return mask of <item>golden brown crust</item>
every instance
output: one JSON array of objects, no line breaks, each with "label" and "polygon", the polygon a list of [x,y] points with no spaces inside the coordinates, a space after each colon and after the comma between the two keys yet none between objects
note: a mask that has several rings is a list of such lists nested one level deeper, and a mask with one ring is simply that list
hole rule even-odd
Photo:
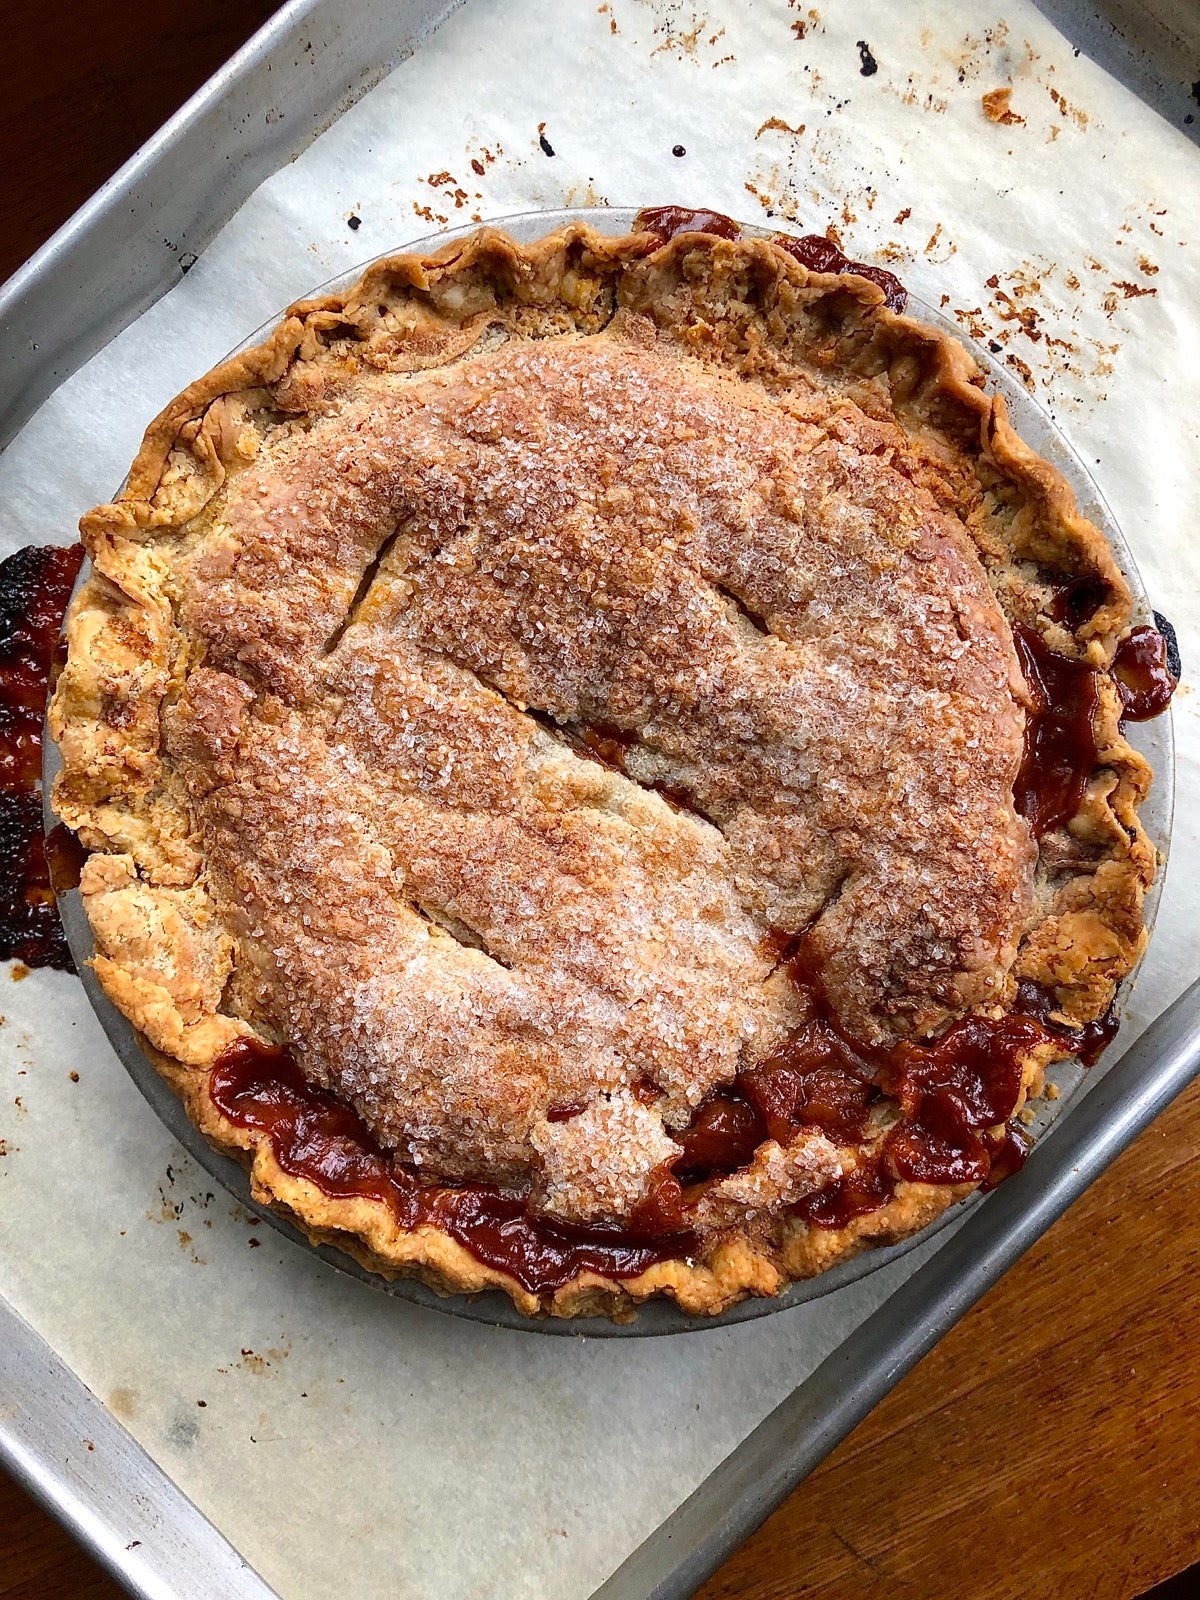
[{"label": "golden brown crust", "polygon": [[[1053,650],[1106,667],[1129,618],[1129,595],[1100,533],[1078,513],[1066,481],[1019,439],[957,340],[889,310],[867,280],[810,273],[767,241],[609,239],[575,226],[525,248],[488,228],[433,255],[378,262],[345,294],[297,304],[269,338],[191,385],[151,423],[121,498],[80,523],[94,570],[72,609],[50,724],[64,756],[54,805],[91,851],[81,885],[97,941],[96,971],[208,1138],[250,1160],[256,1194],[381,1273],[413,1273],[449,1293],[503,1287],[528,1314],[620,1314],[655,1293],[707,1314],[921,1227],[970,1188],[900,1183],[891,1202],[842,1228],[714,1226],[704,1259],[665,1262],[621,1284],[585,1273],[552,1295],[533,1296],[434,1228],[405,1232],[382,1202],[332,1199],[280,1169],[268,1140],[222,1118],[207,1091],[211,1062],[234,1038],[278,1035],[315,1052],[304,1070],[337,1083],[387,1143],[449,1178],[477,1177],[438,1130],[445,1094],[423,1100],[421,1143],[373,1076],[337,1078],[339,1005],[361,1018],[366,975],[432,950],[427,1036],[457,998],[484,995],[470,1015],[519,1018],[474,1029],[488,1050],[473,1067],[473,1037],[455,1034],[466,1077],[449,1121],[489,1163],[484,1176],[539,1188],[543,1206],[579,1220],[628,1215],[691,1105],[797,1022],[796,1004],[755,941],[765,928],[816,929],[843,1013],[865,1037],[925,1032],[966,1009],[1010,1004],[1017,978],[1040,983],[1070,1026],[1100,1017],[1144,947],[1141,903],[1156,861],[1136,816],[1150,773],[1120,733],[1118,695],[1103,678],[1096,768],[1077,815],[1033,856],[1011,804],[1023,695],[1005,619],[1037,627]],[[778,751],[757,780],[721,756],[727,725],[697,711],[694,738],[661,672],[624,712],[636,728],[669,714],[676,733],[640,743],[630,775],[682,791],[723,833],[552,743],[522,714],[525,702],[549,707],[564,726],[607,720],[644,660],[615,644],[568,674],[508,624],[480,573],[492,557],[443,563],[429,483],[415,474],[400,522],[376,571],[383,526],[398,512],[343,453],[350,435],[387,466],[424,450],[447,493],[482,470],[462,417],[492,403],[504,428],[504,393],[548,395],[567,410],[594,378],[612,386],[602,430],[622,425],[620,371],[655,393],[654,431],[687,434],[685,406],[707,405],[726,437],[751,415],[738,459],[758,461],[763,493],[818,499],[838,472],[899,540],[891,560],[908,574],[898,617],[951,593],[970,671],[952,681],[966,727],[987,728],[988,762],[970,756],[955,781],[972,802],[957,852],[920,856],[923,871],[958,872],[959,901],[932,930],[906,919],[904,882],[873,879],[862,864],[880,845],[864,808],[854,866],[821,850],[833,822],[816,808],[808,835],[782,834],[763,796],[781,781]],[[531,816],[546,840],[576,828],[571,917],[603,918],[616,873],[625,920],[653,928],[679,984],[633,1050],[665,1098],[652,1119],[628,1092],[632,1068],[612,1064],[607,1005],[630,1006],[632,994],[583,962],[549,974],[499,921],[472,947],[483,914],[454,857],[464,841],[428,809],[430,754],[388,777],[386,802],[354,790],[367,755],[373,775],[395,761],[370,729],[409,726],[414,698],[472,731],[466,746],[498,764],[438,803],[478,810],[526,877],[545,859],[529,842]],[[732,683],[766,642],[785,677],[806,612],[686,521],[669,530],[675,585],[693,570],[741,609],[683,640],[681,663],[727,649]],[[335,958],[270,903],[269,886],[293,885],[295,794],[312,780],[314,800],[302,820],[325,894],[350,862],[346,902],[333,904],[337,964],[360,951],[364,977],[337,993],[286,979]],[[597,1183],[570,1122],[545,1121],[546,1102],[600,1083],[595,1137],[625,1140],[637,1161]],[[827,1182],[856,1158],[818,1140],[800,1177],[771,1168],[779,1217],[791,1184]],[[1102,601],[1077,630],[1049,616],[1053,584],[1091,578]],[[264,543],[255,580],[248,522],[286,501],[298,545]],[[398,903],[376,824],[419,841],[404,863],[408,900]],[[566,567],[559,539],[560,609],[545,612],[544,637],[563,637],[584,568]],[[346,476],[320,504],[311,437]],[[917,719],[895,745],[926,770]],[[543,1039],[533,1019],[539,1003],[553,1006],[561,1037]],[[761,866],[799,851],[805,884]],[[643,479],[636,515],[643,527],[657,515],[653,481]],[[1039,1092],[1049,1048],[1026,1060],[1027,1090]],[[479,641],[455,630],[469,607],[488,620]],[[625,935],[614,921],[596,938],[610,959]],[[607,671],[613,679],[600,715],[589,696]],[[462,1118],[483,1092],[489,1107],[477,1129]],[[515,424],[551,426],[530,400]],[[897,673],[920,679],[922,642]],[[704,606],[678,592],[672,619]],[[655,637],[656,661],[671,665],[666,634]],[[606,504],[609,547],[623,512]],[[520,841],[503,817],[520,801]],[[323,566],[311,540],[338,546]],[[923,837],[920,811],[900,829]],[[726,1012],[717,995],[750,996]],[[818,529],[805,559],[828,548]],[[981,826],[993,845],[971,854]]]}]

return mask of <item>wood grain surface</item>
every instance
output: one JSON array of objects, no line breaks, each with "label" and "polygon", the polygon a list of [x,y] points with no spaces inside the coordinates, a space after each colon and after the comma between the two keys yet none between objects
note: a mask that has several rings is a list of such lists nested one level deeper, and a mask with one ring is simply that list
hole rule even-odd
[{"label": "wood grain surface", "polygon": [[[699,1600],[1130,1600],[1154,1585],[1154,1600],[1192,1600],[1199,1595],[1200,1513],[1200,1100],[1199,1087],[1185,1095],[893,1393],[700,1592]],[[21,263],[273,10],[266,0],[39,0],[5,0],[0,15],[0,171],[0,279]],[[18,1487],[0,1473],[0,1595],[7,1600],[114,1600],[122,1593]]]}]

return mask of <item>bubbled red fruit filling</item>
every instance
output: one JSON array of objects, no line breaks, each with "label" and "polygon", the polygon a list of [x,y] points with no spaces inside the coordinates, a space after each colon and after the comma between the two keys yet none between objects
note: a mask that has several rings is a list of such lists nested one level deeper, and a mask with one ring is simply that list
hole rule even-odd
[{"label": "bubbled red fruit filling", "polygon": [[483,1184],[454,1187],[420,1183],[378,1145],[355,1112],[335,1096],[307,1082],[288,1051],[243,1038],[225,1049],[212,1070],[209,1092],[215,1106],[233,1125],[266,1133],[279,1166],[292,1176],[310,1181],[330,1198],[362,1197],[387,1204],[406,1231],[428,1224],[446,1232],[482,1263],[511,1275],[530,1293],[552,1292],[587,1270],[614,1279],[634,1278],[659,1261],[690,1252],[696,1240],[678,1229],[643,1239],[629,1230],[575,1227],[531,1213],[522,1198]]},{"label": "bubbled red fruit filling", "polygon": [[[850,259],[825,236],[774,234],[771,240],[812,272],[837,274],[852,273],[877,285],[883,292],[887,306],[895,312],[903,312],[907,304],[907,291],[895,275],[879,267]],[[723,214],[705,209],[665,206],[641,209],[635,219],[635,231],[649,232],[664,243],[683,233],[702,233],[736,241],[742,236],[739,224]]]},{"label": "bubbled red fruit filling", "polygon": [[[896,1102],[902,1118],[878,1147],[837,1183],[799,1203],[795,1211],[810,1223],[834,1229],[888,1201],[900,1179],[939,1184],[985,1184],[1016,1169],[1025,1155],[1020,1135],[1007,1127],[1021,1089],[1021,1059],[1049,1036],[1070,1049],[1070,1036],[1027,1015],[1013,1014],[999,1020],[965,1017],[930,1045],[910,1043],[873,1053],[847,1039],[828,1015],[818,1015],[771,1056],[705,1102],[684,1135],[674,1170],[660,1168],[628,1226],[575,1227],[533,1212],[523,1197],[484,1184],[440,1185],[421,1182],[378,1146],[356,1113],[330,1093],[307,1083],[288,1050],[238,1040],[220,1056],[210,1078],[210,1095],[218,1110],[234,1125],[266,1133],[281,1168],[335,1198],[365,1197],[388,1204],[403,1229],[438,1226],[486,1265],[508,1273],[530,1293],[552,1292],[588,1270],[614,1280],[634,1278],[659,1261],[691,1254],[699,1242],[687,1224],[698,1187],[747,1164],[764,1138],[788,1142],[803,1128],[819,1127],[838,1143],[851,1144],[865,1136],[869,1111],[886,1097]],[[562,1107],[558,1119],[577,1109]]]}]

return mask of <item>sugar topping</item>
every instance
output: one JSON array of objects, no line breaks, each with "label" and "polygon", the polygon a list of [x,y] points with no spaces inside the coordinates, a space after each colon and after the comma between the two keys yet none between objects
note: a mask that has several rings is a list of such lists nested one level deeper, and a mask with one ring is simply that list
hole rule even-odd
[{"label": "sugar topping", "polygon": [[[177,559],[180,619],[205,651],[169,718],[168,738],[203,834],[210,887],[239,951],[224,1005],[291,1043],[307,1075],[349,1097],[382,1143],[425,1172],[516,1186],[568,1221],[628,1218],[699,1101],[772,1049],[803,1017],[804,1002],[775,972],[781,936],[808,934],[830,1003],[849,1032],[873,1041],[926,1031],[971,1006],[1001,998],[1029,900],[1034,849],[1010,799],[1024,725],[1010,633],[964,529],[878,449],[879,429],[847,402],[795,416],[762,388],[656,344],[635,318],[618,319],[599,335],[510,340],[418,376],[366,373],[305,427],[268,430],[256,460],[235,475]],[[780,1206],[841,1173],[836,1151],[817,1134],[793,1151],[768,1146],[713,1202]],[[566,1101],[582,1108],[565,1121],[547,1115]]]}]

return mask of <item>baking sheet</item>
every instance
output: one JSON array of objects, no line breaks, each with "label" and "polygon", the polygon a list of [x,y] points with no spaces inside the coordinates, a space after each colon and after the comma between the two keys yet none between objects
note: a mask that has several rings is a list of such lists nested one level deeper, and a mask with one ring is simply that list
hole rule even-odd
[{"label": "baking sheet", "polygon": [[[1189,144],[1065,45],[1031,7],[923,6],[920,29],[895,7],[861,4],[824,17],[811,7],[615,3],[559,10],[550,25],[529,0],[467,8],[245,206],[173,292],[62,388],[0,460],[4,547],[67,536],[76,515],[120,481],[147,415],[285,301],[335,272],[436,225],[546,205],[676,199],[838,232],[851,253],[893,261],[913,288],[1013,357],[1089,461],[1192,660],[1200,629],[1195,487],[1188,475],[1197,407],[1196,156]],[[585,1595],[911,1267],[911,1259],[825,1302],[745,1327],[663,1341],[564,1342],[475,1327],[388,1302],[252,1227],[175,1148],[112,1057],[72,980],[37,973],[6,996],[0,1119],[0,1288],[287,1599],[344,1589],[417,1595]],[[1182,806],[1158,937],[1133,999],[1133,1029],[1160,1009],[1197,967],[1196,723],[1186,685],[1177,702]],[[1015,123],[987,122],[979,95],[1009,82]]]}]

